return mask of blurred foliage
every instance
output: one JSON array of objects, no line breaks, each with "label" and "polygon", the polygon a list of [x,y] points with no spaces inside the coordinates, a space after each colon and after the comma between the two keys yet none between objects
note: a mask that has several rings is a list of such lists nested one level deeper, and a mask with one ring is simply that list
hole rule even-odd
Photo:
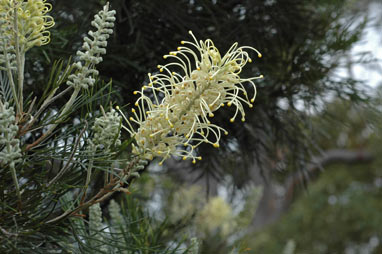
[{"label": "blurred foliage", "polygon": [[[326,104],[320,113],[310,117],[313,126],[325,133],[317,142],[323,149],[330,149],[336,147],[351,150],[361,150],[371,151],[375,159],[370,164],[349,166],[338,163],[328,166],[322,172],[312,175],[306,190],[298,193],[289,211],[278,221],[254,233],[247,231],[261,195],[261,190],[256,188],[243,190],[243,196],[239,204],[245,205],[238,212],[236,207],[238,196],[220,208],[221,213],[214,217],[214,211],[206,212],[208,207],[201,204],[203,197],[202,193],[197,191],[198,187],[180,187],[165,175],[149,174],[137,183],[136,187],[149,201],[156,194],[160,194],[163,207],[160,213],[169,216],[177,227],[169,227],[177,232],[187,232],[191,235],[197,235],[201,243],[200,247],[201,253],[230,253],[232,246],[243,246],[242,253],[265,253],[269,254],[290,253],[300,254],[367,253],[373,254],[381,252],[382,222],[381,218],[382,178],[381,117],[381,87],[374,89],[375,93],[371,98],[368,105],[359,104],[338,100]],[[219,228],[214,232],[198,234],[198,230],[208,227],[212,223],[217,222],[226,212],[226,205],[230,205],[234,209],[235,223],[238,227],[230,226],[231,232],[222,236]],[[231,220],[227,220],[219,225],[223,227]],[[207,221],[199,221],[203,217]],[[342,121],[342,125],[335,124]]]},{"label": "blurred foliage", "polygon": [[168,225],[166,221],[159,221],[149,216],[140,203],[141,202],[131,195],[126,195],[121,201],[122,207],[116,201],[112,200],[103,215],[99,204],[94,205],[90,208],[88,221],[78,218],[71,218],[71,228],[70,237],[59,243],[63,249],[69,253],[99,253],[112,254],[116,253],[127,254],[174,254],[187,253],[187,248],[180,248],[182,242],[176,242],[168,243],[164,239]]},{"label": "blurred foliage", "polygon": [[[313,124],[327,132],[327,137],[320,140],[325,148],[338,147],[349,149],[365,149],[373,152],[375,159],[371,164],[347,166],[339,164],[335,164],[326,168],[314,183],[310,183],[307,190],[298,197],[287,214],[279,221],[260,232],[246,236],[249,244],[254,250],[261,250],[265,253],[280,253],[289,239],[293,239],[296,245],[295,253],[318,253],[323,254],[328,253],[380,253],[382,249],[381,239],[382,235],[382,222],[381,218],[382,205],[380,201],[382,197],[382,175],[381,120],[380,88],[378,88],[368,107],[336,101],[328,105],[321,115],[317,115]],[[319,120],[328,115],[344,122],[345,127],[337,126],[330,122]]]},{"label": "blurred foliage", "polygon": [[[247,236],[249,245],[255,250],[261,250],[265,253],[280,253],[289,238],[296,242],[296,253],[329,253],[344,253],[348,249],[355,249],[357,253],[380,253],[381,249],[382,222],[380,212],[382,208],[381,202],[382,194],[381,181],[382,169],[375,165],[346,167],[340,165],[328,167],[316,183],[311,184],[307,193],[297,200],[288,213],[279,221],[263,232]],[[376,238],[379,247],[372,252],[358,252],[357,247],[368,243]]]},{"label": "blurred foliage", "polygon": [[165,234],[165,239],[175,240],[181,242],[183,236],[187,236],[187,241],[196,236],[199,241],[199,250],[201,254],[217,253],[221,254],[226,253],[249,253],[248,244],[241,243],[241,239],[246,233],[247,228],[250,226],[252,218],[258,206],[262,193],[262,187],[247,186],[245,189],[238,191],[234,202],[225,198],[217,196],[206,199],[205,192],[200,185],[194,184],[188,184],[180,185],[167,175],[157,174],[154,172],[148,172],[151,174],[145,174],[131,186],[132,195],[138,198],[144,206],[149,209],[151,217],[168,221]]}]

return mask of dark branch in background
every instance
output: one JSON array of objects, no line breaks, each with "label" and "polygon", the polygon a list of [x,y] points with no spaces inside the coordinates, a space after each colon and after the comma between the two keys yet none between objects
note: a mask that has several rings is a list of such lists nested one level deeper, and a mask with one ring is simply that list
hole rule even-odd
[{"label": "dark branch in background", "polygon": [[251,232],[256,231],[274,222],[279,219],[281,215],[287,211],[293,201],[294,198],[297,193],[296,188],[309,178],[309,180],[313,180],[314,178],[318,177],[319,173],[323,171],[323,168],[333,164],[344,164],[369,163],[373,160],[373,156],[370,152],[363,150],[354,151],[350,150],[333,149],[322,153],[321,156],[314,157],[307,167],[303,174],[300,172],[293,173],[287,177],[283,185],[281,186],[285,191],[282,197],[276,192],[276,187],[281,188],[276,183],[267,183],[263,185],[263,195],[251,225],[248,231]]}]

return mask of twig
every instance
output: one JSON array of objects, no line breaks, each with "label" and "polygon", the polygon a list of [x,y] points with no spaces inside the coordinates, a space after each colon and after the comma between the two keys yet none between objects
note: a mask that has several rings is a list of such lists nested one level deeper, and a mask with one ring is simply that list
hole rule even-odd
[{"label": "twig", "polygon": [[33,117],[31,121],[25,126],[20,130],[20,134],[18,135],[22,136],[27,132],[28,132],[30,128],[35,122],[43,111],[52,103],[56,100],[64,95],[73,88],[70,86],[60,93],[54,97],[46,100],[41,107]]},{"label": "twig", "polygon": [[16,237],[19,235],[16,233],[11,233],[7,231],[3,228],[0,226],[0,231],[7,237]]},{"label": "twig", "polygon": [[[79,93],[81,88],[79,86],[77,89],[76,87],[71,97],[67,103],[65,104],[64,108],[58,118],[62,117],[64,115],[68,112],[70,108],[73,104]],[[30,144],[24,149],[27,151],[29,150],[40,143],[53,132],[53,131],[58,125],[58,123],[55,123],[49,128],[47,132],[44,133],[41,137],[31,144]]]},{"label": "twig", "polygon": [[[98,202],[95,202],[98,200],[108,193],[113,192],[113,189],[106,189],[107,185],[106,187],[101,189],[95,196],[88,201],[80,205],[76,208],[72,210],[68,210],[61,215],[57,217],[46,222],[48,225],[48,223],[52,223],[60,220],[68,216],[75,214],[81,210],[85,209],[94,204]],[[113,184],[115,184],[115,182],[111,182],[109,186]],[[119,188],[118,184],[117,185]]]},{"label": "twig", "polygon": [[[84,188],[83,189],[83,194],[81,198],[80,204],[82,204],[84,201],[86,197],[87,188],[88,188],[91,178],[91,174],[93,165],[93,158],[91,158],[89,162],[89,164],[87,170],[87,174]],[[92,152],[93,154],[96,150],[95,147],[91,141],[91,140],[89,140],[90,143],[92,148]]]},{"label": "twig", "polygon": [[[115,191],[119,191],[121,186],[123,185],[123,181],[125,181],[129,179],[131,175],[131,171],[135,164],[139,162],[139,157],[135,157],[129,164],[126,168],[126,170],[122,171],[121,174],[122,174],[127,171],[127,175],[122,175],[122,179],[117,182],[119,183],[115,183],[117,179],[113,179],[108,185],[103,188],[92,198],[86,202],[82,204],[81,204],[76,208],[72,210],[68,210],[59,216],[50,220],[46,222],[46,224],[55,222],[65,218],[68,216],[73,215],[80,211],[89,207],[94,204],[101,202],[112,195]],[[112,186],[115,185],[114,187]]]},{"label": "twig", "polygon": [[57,95],[56,96],[46,100],[38,111],[35,115],[35,118],[38,118],[39,116],[47,107],[48,106],[59,98],[66,94],[66,93],[72,89],[72,86],[70,86],[65,89],[65,90],[61,92]]},{"label": "twig", "polygon": [[19,205],[21,205],[21,196],[18,180],[15,167],[15,163],[13,160],[10,164],[11,173],[13,181],[14,181],[16,192],[17,198],[18,196]]},{"label": "twig", "polygon": [[87,121],[85,121],[85,125],[83,129],[81,131],[76,141],[72,152],[68,160],[64,166],[58,173],[47,185],[47,187],[49,187],[59,179],[66,171],[69,167],[70,164],[73,159],[78,146],[83,135],[88,126]]},{"label": "twig", "polygon": [[3,38],[3,48],[5,61],[7,73],[8,79],[11,85],[12,92],[13,98],[14,98],[18,114],[21,112],[20,105],[17,95],[16,87],[14,81],[12,72],[9,60],[8,59],[8,52],[6,46],[6,42]]},{"label": "twig", "polygon": [[36,101],[37,97],[35,95],[34,99],[33,99],[31,104],[30,105],[28,110],[26,114],[29,115],[31,112]]}]

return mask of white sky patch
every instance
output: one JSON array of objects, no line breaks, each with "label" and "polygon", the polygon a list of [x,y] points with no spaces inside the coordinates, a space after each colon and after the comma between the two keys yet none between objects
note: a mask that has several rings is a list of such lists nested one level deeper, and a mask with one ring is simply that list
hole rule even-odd
[{"label": "white sky patch", "polygon": [[[378,61],[373,64],[364,66],[360,65],[355,65],[352,70],[354,74],[355,78],[365,80],[370,86],[374,87],[382,83],[382,24],[381,25],[367,28],[364,39],[362,42],[356,44],[352,51],[354,55],[366,50],[371,52],[372,56]],[[373,22],[377,21],[382,13],[382,3],[372,3],[369,8],[369,17]]]},{"label": "white sky patch", "polygon": [[[371,22],[365,30],[364,36],[360,41],[355,44],[350,53],[350,59],[353,61],[359,60],[362,53],[366,52],[370,52],[370,57],[376,61],[369,64],[355,64],[351,67],[350,72],[345,68],[340,68],[336,71],[335,75],[342,77],[349,77],[349,75],[353,75],[353,78],[363,81],[370,87],[375,87],[382,84],[382,24],[378,24],[378,20],[381,20],[380,16],[382,15],[382,3],[373,2],[375,3],[371,3],[368,12],[368,18]],[[348,60],[345,57],[344,61]]]}]

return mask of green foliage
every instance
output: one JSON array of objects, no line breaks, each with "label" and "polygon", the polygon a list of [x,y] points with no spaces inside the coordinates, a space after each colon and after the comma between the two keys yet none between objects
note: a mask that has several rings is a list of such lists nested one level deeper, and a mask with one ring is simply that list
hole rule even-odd
[{"label": "green foliage", "polygon": [[66,233],[72,236],[60,244],[63,249],[70,253],[111,253],[134,254],[174,254],[187,253],[175,242],[168,246],[164,240],[164,234],[167,226],[166,222],[161,222],[149,217],[140,204],[140,200],[136,199],[129,194],[122,199],[122,207],[112,199],[105,214],[109,214],[107,218],[103,217],[99,204],[93,205],[89,210],[89,221],[87,222],[80,218],[70,218],[70,225],[71,231]]},{"label": "green foliage", "polygon": [[[22,141],[30,142],[40,135],[42,129],[51,124],[61,120],[60,128],[55,131],[51,137],[23,155],[21,163],[17,164],[15,168],[19,178],[23,176],[20,184],[21,202],[14,196],[14,185],[9,182],[11,172],[5,167],[0,168],[2,192],[1,190],[1,227],[7,231],[1,238],[1,245],[0,249],[2,253],[30,253],[30,249],[37,249],[43,253],[49,250],[57,248],[57,240],[62,238],[66,222],[55,225],[46,224],[47,220],[55,214],[61,213],[60,207],[57,203],[61,196],[81,186],[86,177],[84,170],[84,162],[89,156],[84,146],[78,146],[79,136],[87,126],[86,119],[92,122],[85,114],[76,126],[62,119],[57,118],[52,111],[48,111],[34,126],[36,131],[27,139]],[[95,101],[99,103],[108,96],[104,91],[109,86],[105,86],[90,96],[81,96],[70,110],[87,112],[87,108],[90,101]],[[77,152],[77,158],[73,159],[73,152]],[[8,83],[2,83],[3,87]],[[25,151],[25,143],[22,151]],[[63,71],[59,68],[58,72]]]},{"label": "green foliage", "polygon": [[[0,198],[0,253],[66,253],[71,251],[69,247],[78,246],[72,251],[94,253],[90,249],[108,252],[109,248],[104,241],[101,247],[98,242],[105,240],[99,232],[102,228],[102,213],[98,203],[107,200],[115,191],[128,192],[126,188],[134,178],[139,177],[139,171],[147,165],[147,161],[128,155],[118,156],[131,144],[131,140],[120,141],[121,119],[112,108],[111,93],[111,82],[106,83],[96,78],[98,72],[94,66],[103,60],[100,55],[106,53],[106,40],[113,31],[114,11],[110,11],[108,3],[96,16],[92,24],[98,31],[89,33],[90,38],[86,37],[82,46],[83,51],[77,52],[75,64],[69,60],[45,61],[46,65],[42,70],[50,73],[44,77],[31,78],[31,70],[24,71],[24,59],[29,65],[31,59],[25,53],[28,48],[24,47],[22,33],[11,33],[0,41],[0,51],[7,53],[7,46],[11,45],[17,60],[15,68],[9,66],[7,57],[1,62],[0,105],[0,181],[1,185]],[[125,245],[116,245],[116,253],[122,248],[133,248],[130,253],[165,253],[175,253],[177,247],[169,248],[167,242],[159,243],[163,226],[152,227],[140,208],[133,209],[125,218],[126,229],[119,238],[107,237],[113,243],[126,238]],[[53,19],[45,15],[51,5],[37,1],[4,1],[8,10],[4,11],[2,2],[0,7],[1,19],[1,35],[9,30],[12,24],[17,28],[30,30],[30,22],[18,23],[18,17],[25,18],[25,15],[39,16],[42,23],[48,26],[54,24]],[[36,97],[32,94],[24,98],[25,86],[29,81],[36,88],[41,81],[42,92],[36,89]],[[80,216],[75,222],[81,233],[68,231],[73,223],[69,218]],[[83,216],[89,206],[89,226]],[[44,33],[42,39],[44,44],[50,33]],[[87,236],[89,241],[82,240]],[[41,28],[36,33],[41,33]]]}]

